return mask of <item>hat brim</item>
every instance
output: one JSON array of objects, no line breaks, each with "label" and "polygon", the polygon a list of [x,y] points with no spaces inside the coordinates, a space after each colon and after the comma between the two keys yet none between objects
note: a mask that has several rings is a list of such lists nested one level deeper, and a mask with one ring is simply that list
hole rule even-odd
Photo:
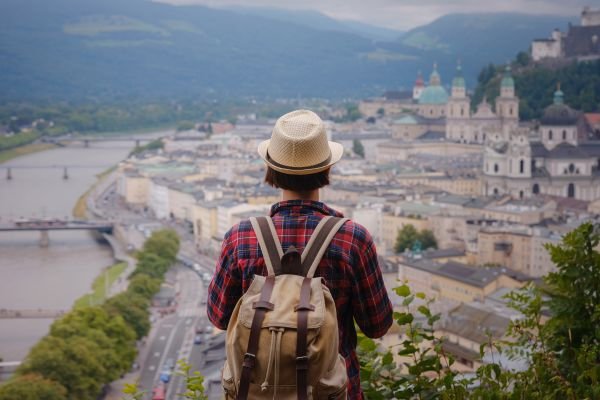
[{"label": "hat brim", "polygon": [[317,173],[326,170],[336,163],[342,158],[344,151],[344,147],[339,143],[329,141],[328,143],[331,152],[331,156],[329,161],[326,165],[322,165],[318,167],[310,168],[304,168],[300,167],[296,168],[286,168],[272,163],[268,156],[267,151],[270,141],[270,139],[260,143],[258,147],[258,152],[260,156],[267,165],[274,170],[287,174],[294,175],[307,175]]}]

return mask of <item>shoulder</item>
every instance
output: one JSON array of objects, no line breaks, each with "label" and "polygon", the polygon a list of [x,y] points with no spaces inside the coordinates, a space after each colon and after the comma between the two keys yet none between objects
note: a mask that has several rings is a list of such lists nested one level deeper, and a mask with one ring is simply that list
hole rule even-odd
[{"label": "shoulder", "polygon": [[340,235],[344,237],[345,240],[349,240],[354,243],[364,244],[368,242],[372,242],[372,237],[369,231],[362,225],[352,220],[348,219],[342,226],[339,230],[336,236]]},{"label": "shoulder", "polygon": [[225,234],[223,239],[225,243],[235,244],[240,241],[244,241],[246,239],[250,236],[255,237],[254,232],[250,220],[246,219],[239,222],[233,225]]}]

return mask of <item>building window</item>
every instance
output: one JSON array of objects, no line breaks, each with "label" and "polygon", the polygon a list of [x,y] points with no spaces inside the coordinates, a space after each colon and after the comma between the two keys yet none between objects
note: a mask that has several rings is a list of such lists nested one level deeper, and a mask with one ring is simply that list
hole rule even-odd
[{"label": "building window", "polygon": [[510,107],[509,112],[509,113],[512,117],[513,113],[513,109],[514,108]]},{"label": "building window", "polygon": [[553,140],[553,134],[552,130],[549,130],[548,133],[548,140],[551,140],[549,141]]},{"label": "building window", "polygon": [[573,183],[569,183],[567,190],[567,197],[572,198],[576,197],[575,196],[575,186]]},{"label": "building window", "polygon": [[499,167],[497,163],[495,163],[494,166],[494,172],[497,173],[498,173],[499,169]]},{"label": "building window", "polygon": [[571,163],[568,168],[569,172],[572,173],[575,171],[575,167],[573,163]]},{"label": "building window", "polygon": [[464,109],[461,108],[461,112],[460,113],[462,117],[464,114]]},{"label": "building window", "polygon": [[494,195],[498,195],[498,193],[499,193],[497,188],[494,188],[493,193]]},{"label": "building window", "polygon": [[522,199],[523,199],[524,195],[524,192],[521,190],[519,193],[519,198]]},{"label": "building window", "polygon": [[562,133],[562,139],[565,140],[567,139],[567,134],[566,130],[563,130]]},{"label": "building window", "polygon": [[538,194],[540,193],[539,184],[535,183],[532,188],[532,193],[534,194]]},{"label": "building window", "polygon": [[521,174],[525,173],[524,172],[524,160],[520,160],[520,165],[519,169]]}]

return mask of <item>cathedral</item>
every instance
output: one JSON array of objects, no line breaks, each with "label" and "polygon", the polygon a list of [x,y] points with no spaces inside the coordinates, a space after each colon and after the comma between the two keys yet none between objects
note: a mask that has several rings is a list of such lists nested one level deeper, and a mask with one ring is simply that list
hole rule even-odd
[{"label": "cathedral", "polygon": [[497,102],[498,116],[509,124],[503,124],[503,129],[488,133],[485,139],[483,175],[483,189],[486,196],[509,194],[516,198],[523,198],[538,194],[575,198],[581,200],[590,201],[600,198],[600,140],[592,140],[585,128],[581,128],[578,124],[581,114],[564,103],[563,92],[558,88],[554,95],[553,104],[546,108],[537,129],[518,126],[518,103],[513,102],[514,94],[514,82],[506,74],[501,85],[501,95]]},{"label": "cathedral", "polygon": [[511,75],[510,67],[506,67],[501,83],[500,95],[496,100],[496,112],[493,111],[491,106],[485,99],[479,104],[475,113],[470,112],[470,98],[467,94],[465,81],[460,63],[452,82],[451,94],[446,105],[446,138],[452,141],[463,143],[485,144],[489,134],[493,132],[504,132],[504,136],[510,131],[518,127],[519,100],[515,93],[514,86],[514,81]]}]

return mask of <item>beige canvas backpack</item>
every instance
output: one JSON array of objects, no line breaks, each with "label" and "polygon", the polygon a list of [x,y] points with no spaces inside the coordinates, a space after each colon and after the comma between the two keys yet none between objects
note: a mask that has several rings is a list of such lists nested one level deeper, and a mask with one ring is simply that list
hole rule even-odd
[{"label": "beige canvas backpack", "polygon": [[334,235],[347,219],[324,217],[319,223],[301,255],[292,245],[284,254],[271,218],[266,217],[250,218],[261,249],[268,272],[266,277],[255,275],[249,288],[236,305],[227,329],[226,344],[227,359],[224,366],[222,378],[226,399],[264,399],[293,400],[347,399],[347,374],[344,359],[338,352],[339,337],[335,304],[330,292],[321,279],[312,277]]}]

